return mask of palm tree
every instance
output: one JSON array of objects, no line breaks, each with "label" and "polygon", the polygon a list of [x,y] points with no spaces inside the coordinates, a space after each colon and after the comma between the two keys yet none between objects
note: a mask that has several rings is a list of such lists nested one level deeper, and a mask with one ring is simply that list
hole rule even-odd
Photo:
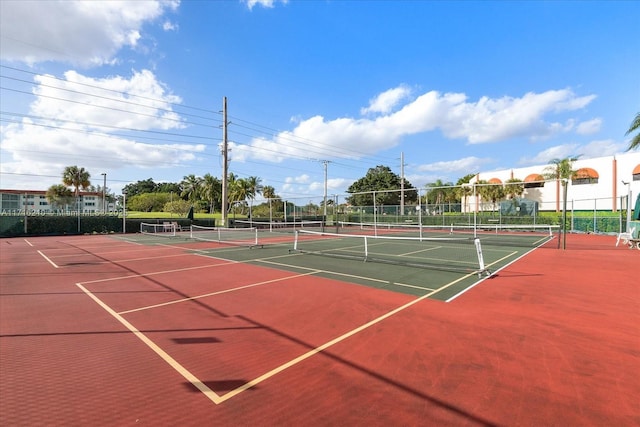
[{"label": "palm tree", "polygon": [[263,196],[267,199],[274,199],[278,198],[278,197],[275,192],[275,188],[267,185],[262,188],[262,192]]},{"label": "palm tree", "polygon": [[479,186],[477,190],[483,200],[490,200],[493,206],[492,215],[495,213],[496,203],[505,197],[505,192],[503,184],[496,184],[490,183],[485,180],[481,180],[478,182]]},{"label": "palm tree", "polygon": [[557,196],[556,201],[556,210],[559,211],[559,202],[560,184],[563,188],[563,204],[562,227],[564,237],[563,240],[563,249],[566,249],[566,226],[568,181],[576,176],[576,172],[573,168],[573,164],[580,156],[573,156],[568,158],[558,159],[554,159],[549,162],[552,166],[545,167],[544,177],[548,179],[556,179],[556,185]]},{"label": "palm tree", "polygon": [[209,207],[210,213],[214,213],[215,203],[217,201],[221,201],[221,196],[222,184],[220,180],[208,173],[203,177],[200,188],[200,194],[203,199],[209,203]]},{"label": "palm tree", "polygon": [[187,197],[187,200],[191,201],[192,203],[196,201],[200,192],[201,188],[202,178],[197,177],[193,174],[184,177],[180,184],[181,192],[181,197]]},{"label": "palm tree", "polygon": [[[640,112],[636,114],[636,115],[631,125],[625,135],[626,136],[636,131],[640,130]],[[638,132],[632,139],[629,146],[627,150],[628,151],[632,149],[640,147],[640,132]]]},{"label": "palm tree", "polygon": [[[473,174],[468,174],[463,177],[459,179],[456,184],[457,188],[456,195],[461,203],[461,210],[464,212],[469,212],[468,199],[474,192],[474,186],[469,185],[469,181],[477,175]],[[462,208],[462,204],[464,204],[464,208]]]},{"label": "palm tree", "polygon": [[509,198],[514,199],[520,196],[524,193],[524,183],[522,180],[515,178],[511,178],[505,182],[504,190],[505,192],[505,196]]},{"label": "palm tree", "polygon": [[90,173],[83,168],[79,168],[76,166],[69,166],[64,169],[62,176],[63,184],[69,186],[73,186],[77,204],[79,210],[79,197],[80,189],[87,189],[90,185]]},{"label": "palm tree", "polygon": [[228,185],[229,190],[228,197],[230,202],[230,207],[240,205],[244,206],[249,193],[249,188],[247,180],[241,178],[237,178],[235,174],[231,173],[229,174]]},{"label": "palm tree", "polygon": [[[452,185],[443,183],[442,180],[439,179],[434,182],[426,185],[427,191],[425,198],[426,204],[435,204],[435,210],[437,211],[440,206],[447,198],[448,189],[446,187]],[[444,210],[442,208],[442,213]]]},{"label": "palm tree", "polygon": [[58,185],[53,185],[48,189],[46,193],[46,197],[48,201],[52,208],[58,207],[62,207],[67,205],[71,202],[73,198],[73,194],[70,189],[66,186],[62,184],[56,184]]},{"label": "palm tree", "polygon": [[253,201],[257,195],[262,194],[263,188],[261,184],[261,178],[254,176],[250,176],[245,180],[248,191],[247,193],[247,197],[249,200],[249,213],[250,221],[252,221],[252,205]]},{"label": "palm tree", "polygon": [[575,176],[576,172],[573,168],[573,163],[580,157],[578,156],[566,157],[568,158],[558,159],[559,158],[554,159],[549,162],[550,166],[545,168],[543,175],[546,179],[555,179],[557,183],[556,211],[560,212],[559,200],[560,202],[560,186],[564,187],[564,201],[566,206],[566,197],[568,181]]}]

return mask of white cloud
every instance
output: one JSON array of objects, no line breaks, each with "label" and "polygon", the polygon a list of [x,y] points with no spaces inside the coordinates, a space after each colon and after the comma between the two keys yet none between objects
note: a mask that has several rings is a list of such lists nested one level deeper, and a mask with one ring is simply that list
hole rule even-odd
[{"label": "white cloud", "polygon": [[[64,79],[57,79],[49,75],[37,75],[34,79],[37,85],[33,91],[37,99],[30,105],[30,114],[52,118],[56,122],[91,123],[96,125],[85,124],[80,126],[108,131],[112,126],[145,130],[155,128],[164,130],[184,127],[179,117],[172,109],[171,104],[181,103],[181,99],[167,91],[163,84],[157,81],[155,76],[149,69],[138,72],[134,71],[129,79],[119,76],[97,79],[84,76],[74,71],[64,72]],[[100,127],[101,123],[110,127]]]},{"label": "white cloud", "polygon": [[[406,136],[438,130],[448,139],[464,139],[470,144],[498,142],[518,138],[526,138],[533,141],[571,132],[575,129],[575,120],[570,118],[563,123],[546,119],[550,115],[582,108],[594,99],[594,95],[578,96],[568,89],[547,91],[542,93],[528,93],[521,97],[482,98],[472,103],[464,93],[441,93],[433,91],[422,94],[396,111],[373,118],[339,118],[328,120],[319,115],[298,121],[295,129],[282,132],[270,139],[257,137],[248,144],[234,147],[234,155],[239,160],[257,159],[278,162],[288,158],[347,158],[356,159],[372,155],[395,146]],[[406,90],[401,86],[396,91],[390,90],[374,98],[371,104],[362,111],[383,111],[398,107],[398,102],[406,97]]]},{"label": "white cloud", "polygon": [[576,129],[576,133],[582,135],[588,135],[596,133],[601,130],[602,123],[602,119],[596,118],[591,120],[582,122],[577,125]]},{"label": "white cloud", "polygon": [[576,156],[580,154],[577,151],[579,144],[573,143],[571,144],[565,144],[551,147],[544,150],[532,157],[523,157],[517,162],[521,165],[534,165],[547,164],[552,160]]},{"label": "white cloud", "polygon": [[[76,164],[90,171],[125,168],[131,166],[142,168],[164,168],[194,161],[205,149],[205,145],[172,142],[162,143],[146,143],[144,131],[177,129],[185,126],[179,115],[172,110],[172,104],[180,102],[179,98],[169,93],[150,71],[139,72],[134,72],[129,78],[118,76],[101,79],[90,78],[69,70],[63,79],[55,79],[51,76],[38,75],[34,78],[36,85],[33,90],[36,99],[29,106],[29,117],[12,117],[13,123],[2,127],[2,173],[14,174],[59,175],[65,166]],[[135,129],[143,132],[134,132],[127,129]],[[69,102],[60,101],[66,98]]]},{"label": "white cloud", "polygon": [[304,183],[308,183],[310,179],[309,175],[305,174],[302,175],[294,177],[287,177],[285,181],[286,183],[290,184],[294,183],[299,184]]},{"label": "white cloud", "polygon": [[578,150],[578,154],[581,154],[585,158],[593,158],[607,156],[611,156],[626,151],[627,145],[623,143],[617,143],[610,139],[605,140],[596,140],[582,146]]},{"label": "white cloud", "polygon": [[483,169],[485,165],[489,164],[494,160],[487,158],[480,158],[471,156],[465,158],[449,161],[442,161],[429,164],[419,165],[416,169],[422,172],[442,172],[447,174],[458,173],[462,173],[466,174],[474,171],[478,172]]},{"label": "white cloud", "polygon": [[369,107],[361,109],[361,114],[366,115],[372,113],[381,113],[386,114],[393,110],[401,101],[409,97],[411,93],[411,91],[409,87],[402,85],[396,88],[390,89],[380,94],[370,101]]},{"label": "white cloud", "polygon": [[572,143],[554,146],[546,149],[540,152],[536,155],[532,157],[522,157],[517,163],[525,166],[530,165],[535,165],[548,164],[551,160],[572,157],[578,157],[584,159],[607,156],[611,156],[624,151],[627,146],[623,143],[617,143],[612,140],[596,140],[583,145],[576,143]]},{"label": "white cloud", "polygon": [[254,6],[259,5],[266,8],[273,8],[278,1],[284,4],[288,4],[288,0],[240,0],[246,4],[249,10],[252,10]]},{"label": "white cloud", "polygon": [[45,61],[58,61],[85,66],[113,63],[115,54],[124,46],[136,47],[141,39],[141,30],[143,25],[158,18],[168,10],[175,10],[179,4],[178,0],[166,1],[40,1],[23,0],[2,2],[2,12],[0,16],[0,32],[2,39],[2,47],[0,56],[3,60],[21,62],[32,64]]},{"label": "white cloud", "polygon": [[167,20],[163,23],[162,27],[164,31],[177,31],[179,28],[180,27],[176,24],[172,23],[172,22]]}]

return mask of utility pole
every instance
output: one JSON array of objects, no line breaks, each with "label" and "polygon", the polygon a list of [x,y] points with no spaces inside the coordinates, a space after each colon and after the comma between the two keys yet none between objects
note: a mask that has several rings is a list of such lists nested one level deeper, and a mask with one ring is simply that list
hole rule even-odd
[{"label": "utility pole", "polygon": [[327,176],[328,164],[331,162],[327,160],[322,160],[324,167],[324,217],[323,219],[326,223],[327,213]]},{"label": "utility pole", "polygon": [[401,159],[400,157],[401,163],[401,185],[400,206],[400,214],[402,218],[404,215],[404,154],[405,153],[401,152]]},{"label": "utility pole", "polygon": [[222,222],[222,227],[227,227],[227,222],[228,198],[227,192],[228,188],[228,150],[227,127],[228,123],[227,118],[227,98],[223,96],[223,145],[222,150],[223,160],[222,183],[222,212],[221,216]]}]

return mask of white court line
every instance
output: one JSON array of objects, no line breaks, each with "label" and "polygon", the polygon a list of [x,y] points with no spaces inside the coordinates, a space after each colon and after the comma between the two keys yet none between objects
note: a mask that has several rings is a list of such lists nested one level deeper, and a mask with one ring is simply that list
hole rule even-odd
[{"label": "white court line", "polygon": [[269,259],[282,257],[284,256],[277,256],[273,257],[260,259],[254,261],[262,262],[267,264],[271,264],[279,266],[284,267],[294,268],[304,270],[312,270],[316,272],[313,274],[322,273],[329,275],[339,276],[368,281],[373,282],[385,283],[386,284],[425,290],[428,291],[432,291],[436,289],[431,288],[423,287],[415,285],[406,284],[399,282],[391,282],[391,281],[356,275],[345,273],[336,272],[329,270],[321,270],[287,264],[274,262],[272,261],[266,261]]},{"label": "white court line", "polygon": [[83,282],[81,283],[88,284],[105,282],[140,277],[144,277],[177,272],[188,271],[192,270],[208,268],[212,268],[230,265],[238,263],[236,262],[228,262],[224,263],[200,266],[180,268],[181,269],[176,269],[160,271],[148,273],[135,274],[102,279],[98,279],[90,281]]},{"label": "white court line", "polygon": [[449,283],[445,286],[407,303],[381,316],[334,339],[320,346],[315,348],[292,360],[235,389],[220,397],[220,403],[221,403],[243,392],[295,365],[321,352],[334,345],[339,343],[364,330],[420,302],[434,294],[472,275],[470,274]]},{"label": "white court line", "polygon": [[37,252],[55,268],[59,268],[59,266],[57,265],[50,259],[39,250]]},{"label": "white court line", "polygon": [[23,239],[28,245],[32,247],[34,246],[29,240],[25,239]]},{"label": "white court line", "polygon": [[[465,293],[479,284],[486,280],[489,277],[484,277],[474,283],[470,286],[446,300],[447,303],[452,301]],[[516,261],[520,259],[537,248],[534,248],[518,257],[502,267],[495,272],[492,272],[490,277],[494,275],[497,272],[502,270]],[[495,261],[487,266],[488,267],[497,263],[519,252],[515,251]]]},{"label": "white court line", "polygon": [[[472,273],[457,279],[438,289],[428,293],[397,308],[392,310],[381,316],[329,341],[322,345],[313,349],[250,381],[222,396],[218,395],[195,376],[136,328],[87,289],[82,284],[101,282],[114,279],[104,279],[80,283],[75,283],[79,288],[134,334],[181,375],[215,404],[220,404],[270,378],[337,344],[378,323],[428,298],[432,295],[445,289],[465,279],[476,273]],[[314,270],[306,274],[297,275],[302,276],[310,274],[317,274],[318,270]],[[186,271],[194,268],[186,268],[171,271]],[[214,266],[228,264],[218,264]]]},{"label": "white court line", "polygon": [[77,286],[99,305],[104,309],[129,330],[152,350],[162,359],[166,362],[195,387],[214,403],[218,404],[222,402],[221,397],[208,387],[194,375],[146,336],[120,315],[103,302],[87,289],[80,283],[76,283]]},{"label": "white court line", "polygon": [[203,298],[237,291],[258,286],[287,280],[315,274],[315,272],[307,272],[309,273],[304,273],[286,277],[273,279],[261,282],[254,283],[247,285],[229,289],[214,292],[195,296],[194,297],[184,298],[154,305],[118,312],[118,314],[124,314],[151,309],[174,304],[196,300]]},{"label": "white court line", "polygon": [[[151,349],[181,375],[215,404],[220,404],[270,378],[333,346],[382,321],[424,300],[433,294],[454,284],[470,276],[467,275],[452,282],[441,288],[409,302],[375,319],[331,340],[324,344],[311,350],[248,382],[222,396],[218,395],[150,339],[105,303],[103,302],[80,283],[75,283],[78,287],[123,325],[133,333]],[[311,273],[294,276],[297,277],[315,273]]]},{"label": "white court line", "polygon": [[[123,325],[133,333],[152,350],[216,405],[222,403],[284,371],[337,344],[379,323],[400,312],[405,310],[439,292],[471,276],[476,273],[470,273],[455,280],[440,288],[426,294],[388,312],[301,355],[279,366],[227,393],[223,396],[218,395],[156,344],[110,307],[103,302],[80,283],[75,283],[79,288]],[[165,271],[167,272],[192,270],[205,267],[195,267]],[[102,282],[115,279],[102,279],[88,282],[83,282],[84,284]],[[310,274],[317,274],[318,270],[314,270],[306,274],[297,275],[298,277]],[[147,275],[161,274],[166,272],[156,272]],[[231,264],[217,264],[211,267]],[[145,276],[145,275],[127,276],[128,277]]]}]

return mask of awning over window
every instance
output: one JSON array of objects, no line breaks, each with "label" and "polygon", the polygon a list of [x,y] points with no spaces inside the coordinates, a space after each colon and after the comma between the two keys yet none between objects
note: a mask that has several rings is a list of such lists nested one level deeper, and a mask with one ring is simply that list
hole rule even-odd
[{"label": "awning over window", "polygon": [[500,179],[496,178],[491,178],[488,182],[488,183],[493,184],[502,184],[502,181]]},{"label": "awning over window", "polygon": [[544,181],[544,177],[542,175],[538,174],[529,174],[524,180],[525,183],[532,182]]},{"label": "awning over window", "polygon": [[576,171],[575,179],[598,179],[599,175],[594,169],[590,168],[582,168]]}]

